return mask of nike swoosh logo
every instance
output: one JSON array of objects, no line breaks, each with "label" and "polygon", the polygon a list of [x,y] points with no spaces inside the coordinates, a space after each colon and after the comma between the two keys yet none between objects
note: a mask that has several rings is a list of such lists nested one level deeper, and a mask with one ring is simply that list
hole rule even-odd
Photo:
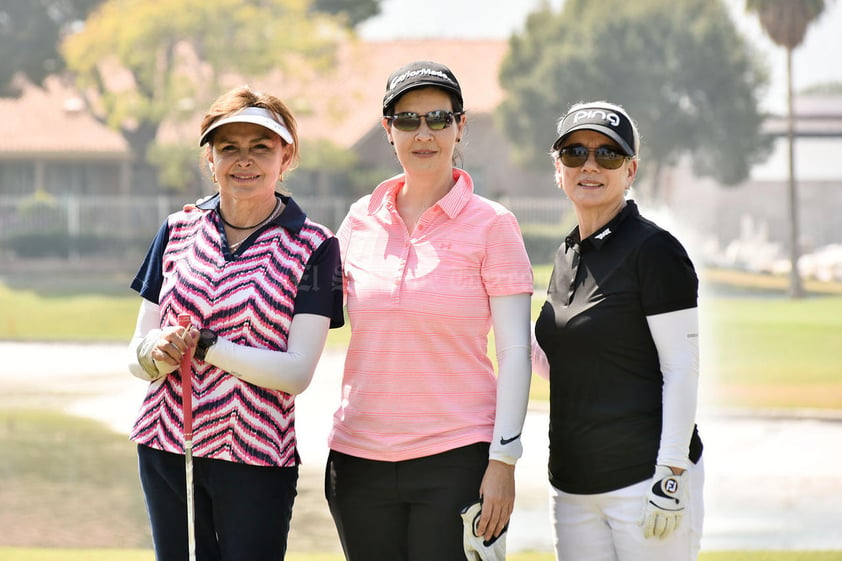
[{"label": "nike swoosh logo", "polygon": [[509,439],[504,439],[506,438],[501,437],[500,441],[500,445],[504,445],[503,446],[515,441],[515,440],[519,439],[522,433],[520,433],[516,435],[516,436]]}]

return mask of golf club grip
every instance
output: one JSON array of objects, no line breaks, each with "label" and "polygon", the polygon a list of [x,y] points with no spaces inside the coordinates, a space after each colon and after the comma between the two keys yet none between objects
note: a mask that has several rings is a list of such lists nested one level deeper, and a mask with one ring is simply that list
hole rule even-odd
[{"label": "golf club grip", "polygon": [[[180,366],[180,370],[182,389],[183,430],[185,441],[192,440],[192,375],[191,370],[192,352],[187,352],[182,358]],[[191,317],[185,313],[178,316],[179,327],[187,327],[191,325]]]}]

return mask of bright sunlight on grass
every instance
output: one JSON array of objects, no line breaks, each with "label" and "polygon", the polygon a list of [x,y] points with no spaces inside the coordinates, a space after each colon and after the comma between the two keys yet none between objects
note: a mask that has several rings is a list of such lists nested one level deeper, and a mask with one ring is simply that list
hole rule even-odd
[{"label": "bright sunlight on grass", "polygon": [[[0,561],[154,561],[154,556],[151,550],[96,550],[8,548],[0,547]],[[838,552],[828,552],[812,551],[808,552],[786,551],[749,551],[747,552],[702,552],[699,557],[699,561],[840,561],[842,554]],[[338,554],[303,553],[289,552],[285,561],[344,561],[344,557]],[[507,561],[554,561],[553,553],[543,552],[530,552],[528,553],[515,553],[507,555]]]},{"label": "bright sunlight on grass", "polygon": [[0,318],[0,340],[77,341],[81,342],[102,341],[128,341],[133,331],[140,300],[136,297],[101,296],[94,295],[45,296],[26,290],[12,290],[0,283],[0,309],[4,310]]}]

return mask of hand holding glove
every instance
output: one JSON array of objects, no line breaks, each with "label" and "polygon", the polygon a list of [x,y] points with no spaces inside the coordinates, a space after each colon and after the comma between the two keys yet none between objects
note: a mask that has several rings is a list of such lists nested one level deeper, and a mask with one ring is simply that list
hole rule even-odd
[{"label": "hand holding glove", "polygon": [[680,525],[688,499],[688,475],[686,470],[679,475],[674,474],[670,467],[657,464],[643,511],[642,524],[645,538],[657,537],[663,539],[670,535]]},{"label": "hand holding glove", "polygon": [[162,329],[154,329],[148,332],[144,337],[133,340],[137,361],[143,372],[132,371],[134,374],[148,381],[155,381],[174,371],[178,368],[182,356],[196,345],[199,331],[195,328],[186,328],[179,326],[169,326]]},{"label": "hand holding glove", "polygon": [[504,561],[506,557],[506,543],[505,536],[508,525],[502,530],[501,534],[486,542],[483,537],[477,534],[477,528],[481,514],[481,502],[477,501],[461,509],[464,530],[463,535],[463,544],[467,561]]}]

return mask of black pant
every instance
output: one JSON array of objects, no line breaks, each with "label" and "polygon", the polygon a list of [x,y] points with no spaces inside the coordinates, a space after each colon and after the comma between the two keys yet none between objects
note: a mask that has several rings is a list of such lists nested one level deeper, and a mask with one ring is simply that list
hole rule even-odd
[{"label": "black pant", "polygon": [[[298,467],[263,467],[195,457],[193,462],[195,509],[196,552],[198,561],[282,561],[285,556],[293,504],[297,491]],[[186,496],[185,457],[139,445],[138,450],[140,476],[151,524],[156,560],[161,561],[178,561],[188,559]]]},{"label": "black pant", "polygon": [[431,456],[397,462],[373,461],[330,451],[326,469],[325,492],[347,561],[465,561],[461,508],[478,499],[480,485],[488,463],[489,444],[478,443]]}]

